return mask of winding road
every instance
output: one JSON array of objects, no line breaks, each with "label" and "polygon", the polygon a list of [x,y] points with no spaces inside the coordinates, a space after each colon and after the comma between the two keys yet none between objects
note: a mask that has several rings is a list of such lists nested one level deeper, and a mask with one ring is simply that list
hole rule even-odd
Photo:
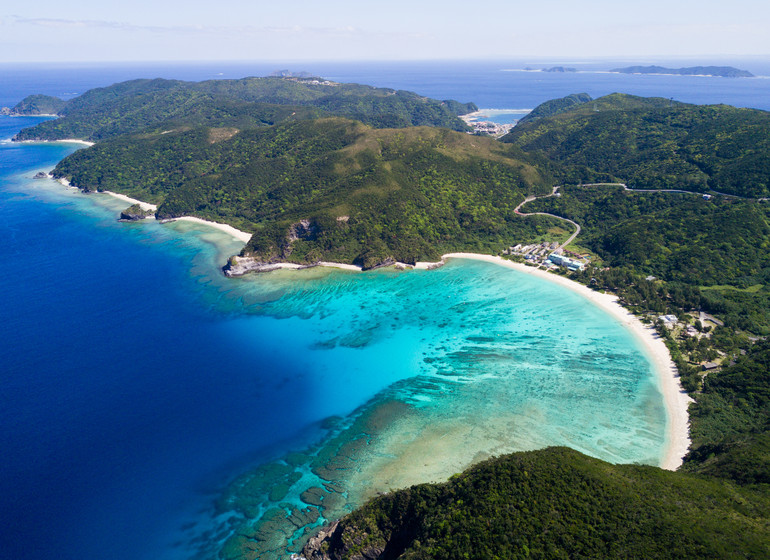
[{"label": "winding road", "polygon": [[[581,226],[574,221],[564,217],[549,213],[541,212],[526,213],[520,211],[521,207],[527,203],[537,199],[557,196],[560,186],[555,186],[550,194],[539,196],[533,196],[527,197],[513,210],[516,214],[526,217],[526,216],[541,215],[553,217],[570,223],[576,228],[575,232],[563,243],[554,251],[558,251],[569,245],[581,232]],[[668,193],[691,194],[696,196],[715,195],[749,200],[744,197],[713,191],[709,193],[698,192],[674,189],[634,189],[630,188],[624,183],[593,183],[591,184],[581,184],[576,186],[583,187],[617,186],[623,187],[624,191],[642,193],[655,193],[659,192]]]},{"label": "winding road", "polygon": [[556,248],[555,252],[560,250],[567,246],[578,236],[581,231],[581,226],[577,223],[569,219],[553,214],[542,212],[525,213],[520,211],[520,209],[523,205],[536,199],[556,196],[558,192],[559,186],[555,186],[550,194],[539,196],[531,196],[526,198],[513,210],[517,214],[526,217],[526,216],[541,215],[553,217],[570,223],[576,228],[575,232],[563,243]]}]

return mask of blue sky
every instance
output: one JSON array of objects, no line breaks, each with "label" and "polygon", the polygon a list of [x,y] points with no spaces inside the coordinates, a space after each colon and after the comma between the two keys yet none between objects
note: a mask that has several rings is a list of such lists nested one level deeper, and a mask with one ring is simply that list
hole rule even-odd
[{"label": "blue sky", "polygon": [[70,2],[39,0],[10,3],[0,10],[0,62],[59,61],[222,60],[297,60],[514,59],[523,57],[712,56],[770,55],[770,2],[752,0],[714,1],[648,0],[644,2],[536,0],[418,1],[305,0],[235,1],[135,0],[118,5],[100,0],[74,0]]}]

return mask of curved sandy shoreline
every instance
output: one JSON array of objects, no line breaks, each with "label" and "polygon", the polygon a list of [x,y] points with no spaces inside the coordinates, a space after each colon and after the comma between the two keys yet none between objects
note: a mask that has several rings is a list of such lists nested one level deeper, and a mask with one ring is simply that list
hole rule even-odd
[{"label": "curved sandy shoreline", "polygon": [[110,191],[105,190],[100,192],[109,195],[115,198],[131,204],[138,204],[142,210],[149,211],[156,211],[157,207],[156,205],[138,200],[119,193],[117,193]]},{"label": "curved sandy shoreline", "polygon": [[24,144],[47,143],[57,143],[61,142],[70,143],[75,143],[83,145],[89,147],[94,145],[94,142],[91,142],[79,139],[73,138],[66,138],[68,139],[48,140],[22,140],[17,142]]},{"label": "curved sandy shoreline", "polygon": [[250,239],[252,235],[251,233],[245,232],[227,224],[224,224],[203,219],[191,216],[182,216],[184,217],[175,218],[169,221],[187,221],[207,225],[229,234],[240,241],[247,243]]},{"label": "curved sandy shoreline", "polygon": [[[238,229],[230,225],[211,221],[191,216],[182,216],[184,217],[175,218],[168,220],[169,222],[178,221],[187,221],[206,225],[224,232],[239,240],[246,243],[250,240],[252,234]],[[142,210],[157,212],[157,205],[149,203],[118,193],[104,190],[99,192],[106,194],[130,204],[138,204]]]},{"label": "curved sandy shoreline", "polygon": [[[442,256],[442,260],[438,262],[417,262],[413,268],[426,270],[444,265],[446,259],[453,258],[477,260],[491,263],[541,278],[558,284],[580,295],[609,314],[622,324],[640,343],[651,361],[658,380],[658,386],[662,394],[667,415],[664,453],[659,463],[660,467],[669,470],[675,470],[681,465],[690,445],[688,407],[692,400],[682,388],[677,371],[667,347],[653,327],[644,325],[637,317],[618,303],[616,296],[595,291],[582,284],[561,276],[495,256],[471,253],[449,253]],[[344,265],[337,263],[320,262],[315,266],[326,266],[357,270],[362,270],[352,265]],[[274,268],[306,268],[288,263],[276,264]]]},{"label": "curved sandy shoreline", "polygon": [[668,350],[663,341],[652,327],[645,326],[639,319],[619,304],[616,296],[595,291],[575,281],[540,269],[489,255],[469,253],[449,253],[442,256],[442,261],[438,263],[417,263],[416,268],[426,269],[440,265],[446,258],[456,258],[478,260],[492,263],[545,279],[558,284],[579,294],[607,312],[621,323],[637,338],[652,361],[658,380],[668,417],[665,449],[659,467],[669,470],[675,470],[681,465],[690,445],[688,407],[692,400],[683,389]]}]

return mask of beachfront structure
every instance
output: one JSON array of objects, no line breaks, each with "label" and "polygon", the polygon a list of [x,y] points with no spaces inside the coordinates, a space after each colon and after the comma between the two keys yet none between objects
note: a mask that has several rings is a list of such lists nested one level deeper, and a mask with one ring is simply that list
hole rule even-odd
[{"label": "beachfront structure", "polygon": [[548,257],[548,261],[556,265],[564,266],[573,271],[580,270],[584,267],[584,263],[580,261],[575,260],[565,256],[557,253],[553,253]]},{"label": "beachfront structure", "polygon": [[677,324],[678,320],[677,315],[665,315],[658,317],[663,323],[666,328],[671,329]]}]

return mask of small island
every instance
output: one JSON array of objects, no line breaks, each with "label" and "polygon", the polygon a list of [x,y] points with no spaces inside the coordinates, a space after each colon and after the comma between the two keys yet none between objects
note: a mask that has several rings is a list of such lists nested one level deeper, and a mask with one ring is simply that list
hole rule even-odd
[{"label": "small island", "polygon": [[631,74],[643,74],[676,75],[740,78],[738,77],[754,77],[753,74],[747,71],[728,66],[700,66],[680,68],[676,69],[653,65],[648,66],[632,66],[613,69],[609,72]]}]

